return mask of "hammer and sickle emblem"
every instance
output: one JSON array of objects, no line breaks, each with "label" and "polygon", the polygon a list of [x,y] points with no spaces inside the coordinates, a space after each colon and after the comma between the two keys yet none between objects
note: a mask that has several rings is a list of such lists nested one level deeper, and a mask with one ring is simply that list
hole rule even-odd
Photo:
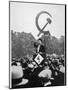
[{"label": "hammer and sickle emblem", "polygon": [[38,21],[40,15],[42,14],[46,14],[50,16],[52,18],[51,14],[50,13],[46,11],[41,11],[43,12],[38,13],[36,17],[36,24],[37,28],[39,31],[38,37],[41,33],[48,34],[49,34],[49,31],[44,31],[45,27],[49,24],[51,24],[51,22],[52,22],[50,18],[45,19],[47,20],[47,23],[43,26],[42,30],[39,26]]}]

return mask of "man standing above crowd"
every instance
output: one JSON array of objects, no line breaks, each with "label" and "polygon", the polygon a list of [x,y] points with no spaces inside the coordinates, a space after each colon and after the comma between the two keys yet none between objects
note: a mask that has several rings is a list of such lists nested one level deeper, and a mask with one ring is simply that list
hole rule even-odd
[{"label": "man standing above crowd", "polygon": [[46,58],[45,46],[44,45],[42,41],[42,39],[38,39],[38,43],[37,52],[38,53],[44,58],[43,62],[40,64],[43,64],[45,62]]}]

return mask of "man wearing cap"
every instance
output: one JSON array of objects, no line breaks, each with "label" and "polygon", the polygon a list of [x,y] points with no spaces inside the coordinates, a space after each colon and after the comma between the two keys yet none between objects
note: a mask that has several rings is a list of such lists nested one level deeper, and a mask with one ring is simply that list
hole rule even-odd
[{"label": "man wearing cap", "polygon": [[45,47],[42,43],[42,39],[38,39],[37,43],[39,44],[36,46],[36,52],[38,56],[38,54],[41,55],[44,60],[40,63],[41,65],[44,64],[45,59],[46,55],[45,51]]},{"label": "man wearing cap", "polygon": [[50,79],[51,79],[52,72],[51,71],[49,68],[47,61],[44,65],[44,68],[43,69],[38,75],[42,81],[43,82],[43,86],[46,86],[51,85]]},{"label": "man wearing cap", "polygon": [[11,69],[12,81],[12,88],[17,88],[24,87],[24,85],[28,83],[28,80],[23,78],[24,75],[23,70],[20,64],[21,63],[17,63],[17,65],[12,64]]}]

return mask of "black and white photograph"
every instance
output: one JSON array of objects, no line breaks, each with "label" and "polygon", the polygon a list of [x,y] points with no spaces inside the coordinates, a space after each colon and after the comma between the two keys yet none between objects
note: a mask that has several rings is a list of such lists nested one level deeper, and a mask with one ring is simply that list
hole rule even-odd
[{"label": "black and white photograph", "polygon": [[46,87],[50,87],[61,86],[65,86],[66,84],[66,4],[44,3],[31,2],[15,1],[9,1],[9,29],[10,47],[10,52],[9,59],[10,57],[9,64],[10,62],[9,69],[9,75],[10,79],[9,84],[10,82],[10,88],[14,89],[21,88],[27,88]]}]

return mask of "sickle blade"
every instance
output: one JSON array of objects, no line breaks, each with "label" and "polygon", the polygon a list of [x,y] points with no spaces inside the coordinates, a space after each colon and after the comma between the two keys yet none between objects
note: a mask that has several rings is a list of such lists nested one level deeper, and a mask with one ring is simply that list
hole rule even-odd
[{"label": "sickle blade", "polygon": [[42,31],[43,33],[43,29],[45,28],[45,25],[42,29],[39,27],[38,20],[40,15],[45,13],[46,14],[50,16],[51,17],[52,17],[50,13],[46,11],[41,11],[41,12],[37,14],[35,24],[36,22],[36,25],[37,29],[41,32],[37,35],[39,36]]}]

